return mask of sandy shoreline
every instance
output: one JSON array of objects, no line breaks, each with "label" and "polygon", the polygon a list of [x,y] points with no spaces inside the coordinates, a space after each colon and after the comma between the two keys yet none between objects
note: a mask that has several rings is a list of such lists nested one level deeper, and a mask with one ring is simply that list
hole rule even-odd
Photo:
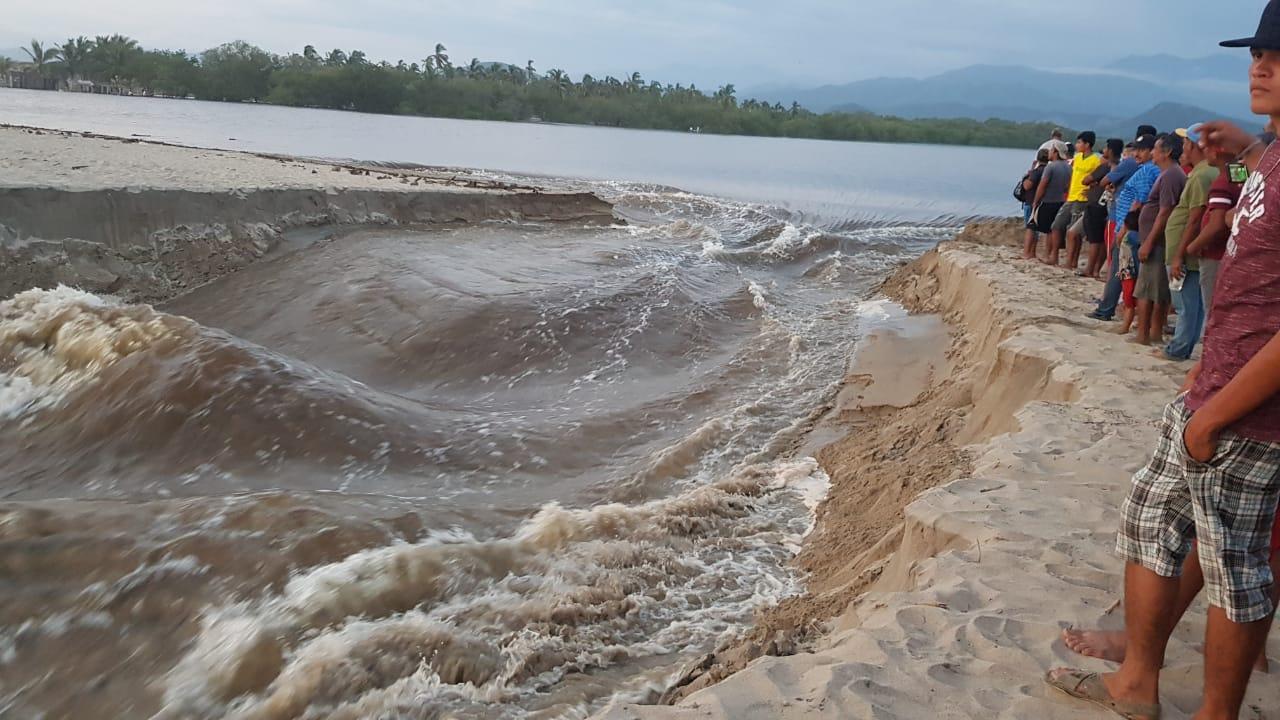
[{"label": "sandy shoreline", "polygon": [[323,234],[358,226],[483,222],[488,220],[613,222],[612,206],[589,193],[551,192],[430,168],[394,168],[194,148],[58,131],[0,126],[0,298],[28,288],[66,284],[135,301],[165,301],[261,259],[295,233]]},{"label": "sandy shoreline", "polygon": [[[1131,474],[1146,460],[1162,406],[1175,392],[1185,368],[1157,360],[1084,316],[1100,286],[1043,266],[1015,263],[1019,233],[1013,224],[976,224],[889,278],[883,292],[915,312],[939,313],[952,328],[952,342],[928,389],[904,407],[901,393],[857,392],[892,403],[843,411],[849,433],[817,454],[832,480],[831,495],[798,563],[811,573],[809,594],[764,612],[750,638],[703,660],[673,706],[611,705],[599,718],[1100,718],[1112,716],[1047,689],[1040,680],[1045,670],[1062,664],[1104,670],[1108,664],[1076,657],[1058,640],[1061,627],[1120,624],[1121,564],[1112,552],[1119,505]],[[1201,691],[1202,664],[1197,649],[1204,630],[1203,606],[1196,606],[1174,635],[1165,676],[1165,717],[1189,718]],[[1280,682],[1273,676],[1256,676],[1246,703],[1249,718],[1280,718]],[[852,374],[849,387],[867,388],[920,374],[911,364],[873,363],[869,374]],[[1272,636],[1268,655],[1280,657],[1280,636]],[[895,512],[894,503],[906,499],[905,512]]]}]

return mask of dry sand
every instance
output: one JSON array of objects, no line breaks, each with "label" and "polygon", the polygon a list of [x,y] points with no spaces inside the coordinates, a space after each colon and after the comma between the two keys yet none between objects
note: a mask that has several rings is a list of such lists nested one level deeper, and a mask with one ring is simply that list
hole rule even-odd
[{"label": "dry sand", "polygon": [[[977,225],[896,274],[884,291],[914,311],[941,313],[954,332],[945,362],[915,352],[911,363],[855,372],[834,420],[849,423],[849,434],[818,453],[834,483],[819,526],[799,562],[812,573],[810,594],[763,613],[753,636],[705,659],[685,677],[676,706],[611,705],[599,718],[942,718],[1074,719],[1115,717],[1048,689],[1040,679],[1047,669],[1064,665],[1104,670],[1111,665],[1075,656],[1058,639],[1065,625],[1117,627],[1122,565],[1112,552],[1120,502],[1133,472],[1149,457],[1161,408],[1175,393],[1186,367],[1160,361],[1085,316],[1103,285],[1037,264],[1018,263],[1014,225]],[[1165,718],[1189,718],[1201,693],[1202,662],[1197,649],[1204,632],[1203,605],[1195,606],[1174,635],[1163,680]],[[1242,718],[1280,718],[1280,675],[1255,675]],[[876,387],[923,373],[934,381],[913,400]],[[792,653],[798,641],[805,651],[784,657],[758,657],[737,674],[721,679],[755,656]],[[1272,637],[1268,655],[1280,659],[1280,637]]]},{"label": "dry sand", "polygon": [[0,187],[50,187],[74,192],[110,188],[144,188],[148,190],[223,191],[230,189],[351,189],[404,191],[430,184],[455,192],[476,192],[480,187],[469,187],[466,181],[451,182],[458,174],[431,169],[407,170],[363,167],[357,164],[313,161],[238,152],[193,148],[151,142],[43,129],[0,126]]},{"label": "dry sand", "polygon": [[0,299],[33,287],[51,288],[63,284],[132,301],[161,302],[251,264],[283,245],[290,247],[333,236],[340,229],[368,225],[412,225],[499,220],[613,223],[612,206],[588,192],[553,192],[473,177],[460,172],[425,168],[401,169],[192,148],[66,132],[0,126]]}]

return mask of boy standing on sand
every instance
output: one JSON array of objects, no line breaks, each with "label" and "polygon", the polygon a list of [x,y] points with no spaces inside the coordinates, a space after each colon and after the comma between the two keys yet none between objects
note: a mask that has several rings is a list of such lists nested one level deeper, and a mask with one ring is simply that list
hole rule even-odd
[{"label": "boy standing on sand", "polygon": [[[1176,617],[1180,573],[1193,538],[1197,540],[1210,608],[1206,632],[1204,698],[1193,720],[1237,720],[1255,660],[1265,643],[1276,608],[1271,597],[1274,579],[1267,559],[1280,490],[1280,173],[1280,143],[1266,144],[1227,122],[1211,122],[1201,128],[1202,144],[1212,153],[1227,153],[1240,159],[1252,172],[1243,190],[1219,276],[1204,342],[1203,359],[1187,374],[1190,391],[1167,406],[1153,460],[1135,476],[1123,509],[1116,550],[1126,559],[1125,601],[1128,647],[1119,671],[1103,675],[1063,669],[1050,672],[1046,680],[1053,686],[1137,720],[1160,720],[1159,674]],[[1223,43],[1224,47],[1251,47],[1250,89],[1253,112],[1280,120],[1280,0],[1270,0],[1255,37]]]}]

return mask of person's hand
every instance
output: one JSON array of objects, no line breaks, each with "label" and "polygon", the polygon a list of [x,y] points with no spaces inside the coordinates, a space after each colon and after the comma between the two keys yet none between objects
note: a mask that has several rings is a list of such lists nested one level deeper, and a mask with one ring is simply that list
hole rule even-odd
[{"label": "person's hand", "polygon": [[1221,154],[1236,157],[1256,141],[1256,137],[1228,121],[1218,120],[1205,123],[1198,129],[1201,136],[1201,146],[1211,154]]},{"label": "person's hand", "polygon": [[1183,440],[1188,455],[1193,459],[1201,463],[1209,463],[1216,452],[1219,439],[1220,431],[1212,426],[1205,418],[1203,414],[1198,413],[1193,415],[1184,429]]},{"label": "person's hand", "polygon": [[1183,259],[1180,257],[1176,257],[1169,270],[1170,277],[1174,279],[1180,279],[1184,277],[1185,272]]},{"label": "person's hand", "polygon": [[1153,250],[1152,246],[1144,242],[1139,249],[1139,260],[1142,262],[1148,262]]},{"label": "person's hand", "polygon": [[1178,393],[1185,393],[1190,391],[1196,382],[1200,374],[1202,365],[1202,362],[1197,362],[1188,372]]}]

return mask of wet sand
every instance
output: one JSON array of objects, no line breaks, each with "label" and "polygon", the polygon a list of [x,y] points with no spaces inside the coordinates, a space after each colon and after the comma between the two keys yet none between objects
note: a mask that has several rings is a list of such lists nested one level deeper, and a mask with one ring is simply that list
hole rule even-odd
[{"label": "wet sand", "polygon": [[[906,408],[899,393],[880,395],[887,407],[854,409],[848,435],[818,453],[833,487],[799,561],[810,573],[808,593],[761,614],[753,634],[700,661],[668,707],[614,704],[598,718],[903,718],[1098,718],[1113,716],[1047,688],[1040,679],[1046,670],[1063,665],[1106,671],[1110,664],[1073,655],[1058,638],[1063,627],[1119,626],[1122,564],[1112,553],[1119,506],[1132,474],[1148,458],[1162,407],[1176,392],[1186,367],[1162,362],[1107,331],[1109,324],[1084,319],[1101,285],[1037,264],[1015,263],[1020,234],[1014,225],[978,224],[896,273],[882,291],[914,311],[942,314],[953,332],[945,371]],[[1165,717],[1190,718],[1202,689],[1204,609],[1202,600],[1176,630],[1163,676]],[[1280,705],[1280,679],[1256,674],[1241,717],[1269,718]],[[855,394],[873,395],[881,377],[854,377]],[[1272,635],[1268,655],[1280,658],[1280,636]],[[908,362],[902,375],[919,377]]]}]

